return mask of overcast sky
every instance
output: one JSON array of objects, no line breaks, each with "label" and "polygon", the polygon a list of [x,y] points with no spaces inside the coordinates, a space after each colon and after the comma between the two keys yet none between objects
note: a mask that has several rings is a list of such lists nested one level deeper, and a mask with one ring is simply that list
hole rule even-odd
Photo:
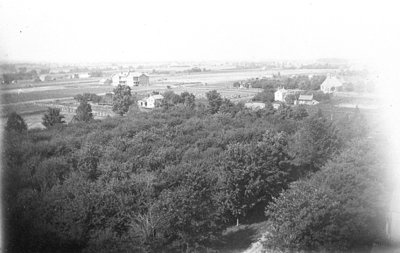
[{"label": "overcast sky", "polygon": [[64,0],[51,1],[37,0],[0,0],[0,60],[23,61],[64,61],[68,62],[127,61],[250,60],[287,59],[311,59],[325,57],[336,57],[370,59],[396,49],[400,30],[397,6],[383,1],[370,2],[366,1],[272,1],[178,1],[174,0],[162,1],[86,1]]}]

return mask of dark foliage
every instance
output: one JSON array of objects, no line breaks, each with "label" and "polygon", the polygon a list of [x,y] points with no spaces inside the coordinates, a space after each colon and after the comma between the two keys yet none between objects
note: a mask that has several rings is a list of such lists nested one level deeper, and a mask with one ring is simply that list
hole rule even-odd
[{"label": "dark foliage", "polygon": [[20,115],[15,112],[11,112],[8,116],[7,118],[7,122],[5,128],[6,131],[11,131],[22,132],[27,130],[27,125],[24,120]]},{"label": "dark foliage", "polygon": [[47,128],[57,125],[66,123],[65,122],[63,119],[64,119],[64,116],[60,114],[60,109],[58,108],[48,108],[48,111],[43,115],[42,120],[42,124]]},{"label": "dark foliage", "polygon": [[[253,111],[221,97],[215,90],[208,94],[207,105],[195,101],[193,94],[185,93],[178,95],[171,93],[166,96],[168,107],[145,112],[130,110],[125,117],[107,118],[101,121],[92,120],[90,105],[83,99],[75,117],[76,123],[57,128],[29,131],[12,131],[5,136],[2,158],[3,164],[3,195],[7,236],[5,248],[12,252],[53,252],[57,251],[114,252],[125,252],[196,251],[217,237],[226,226],[234,224],[238,217],[242,223],[250,219],[259,211],[263,212],[265,206],[292,182],[308,172],[320,169],[341,149],[339,138],[345,135],[347,140],[363,137],[362,133],[338,132],[331,121],[319,115],[308,116],[308,107],[288,107],[276,112],[269,104],[264,110]],[[347,124],[355,128],[358,120],[349,120]]]}]

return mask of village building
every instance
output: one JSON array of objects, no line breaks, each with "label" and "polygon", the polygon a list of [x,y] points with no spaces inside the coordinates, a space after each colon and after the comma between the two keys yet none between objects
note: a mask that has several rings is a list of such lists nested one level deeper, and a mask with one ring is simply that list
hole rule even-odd
[{"label": "village building", "polygon": [[281,104],[281,102],[273,102],[272,105],[275,110],[278,110],[280,108]]},{"label": "village building", "polygon": [[70,75],[70,79],[82,79],[89,78],[90,76],[90,74],[88,73],[74,73]]},{"label": "village building", "polygon": [[52,81],[57,79],[53,76],[45,74],[39,76],[40,81],[44,82],[45,81]]},{"label": "village building", "polygon": [[264,109],[266,105],[264,104],[266,103],[258,102],[247,102],[249,103],[245,103],[244,107],[245,105],[245,107],[253,110],[257,110]]},{"label": "village building", "polygon": [[313,99],[313,94],[309,95],[300,95],[298,99],[295,102],[296,105],[314,105],[319,103],[319,102]]},{"label": "village building", "polygon": [[90,74],[88,73],[79,73],[78,76],[79,79],[89,78],[90,76]]},{"label": "village building", "polygon": [[121,85],[126,85],[131,87],[136,86],[149,86],[150,84],[150,79],[148,75],[144,73],[132,72],[128,72],[126,73],[118,73],[112,76],[112,83],[114,86]]},{"label": "village building", "polygon": [[323,93],[332,93],[336,91],[343,86],[342,82],[337,79],[336,77],[331,77],[333,76],[328,75],[324,82],[321,84],[320,88]]},{"label": "village building", "polygon": [[158,94],[159,95],[153,95],[138,101],[138,106],[141,108],[152,109],[157,107],[161,105],[161,101],[165,98],[163,96]]},{"label": "village building", "polygon": [[289,95],[295,95],[301,92],[302,90],[295,89],[291,89],[279,88],[274,94],[274,99],[275,101],[286,102],[286,97]]},{"label": "village building", "polygon": [[106,85],[108,85],[112,83],[112,80],[107,78],[102,78],[104,79],[99,80],[99,84]]}]

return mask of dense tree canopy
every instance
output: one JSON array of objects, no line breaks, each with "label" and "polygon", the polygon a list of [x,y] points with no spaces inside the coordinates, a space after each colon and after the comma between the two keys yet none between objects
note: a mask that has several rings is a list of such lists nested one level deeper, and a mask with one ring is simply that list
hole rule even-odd
[{"label": "dense tree canopy", "polygon": [[[349,247],[365,240],[373,240],[378,235],[364,233],[379,216],[378,212],[369,213],[354,209],[354,202],[370,207],[373,199],[377,199],[382,188],[366,188],[365,180],[374,178],[373,166],[348,157],[335,158],[351,140],[365,138],[365,131],[348,131],[359,128],[362,116],[351,110],[331,119],[324,116],[332,107],[318,113],[311,107],[295,106],[275,110],[270,105],[261,110],[255,111],[223,98],[215,91],[210,91],[206,103],[196,102],[193,93],[167,94],[169,106],[148,111],[130,110],[125,117],[117,117],[96,121],[92,119],[90,105],[82,100],[76,118],[83,122],[62,127],[11,133],[5,136],[2,160],[4,165],[3,180],[6,229],[8,233],[6,248],[14,252],[53,252],[57,251],[126,252],[195,251],[219,237],[224,228],[235,224],[237,219],[242,223],[251,220],[276,198],[267,211],[272,223],[283,229],[276,231],[275,241],[288,240],[278,233],[288,233],[285,221],[295,233],[296,242],[286,241],[288,246],[325,246],[324,230],[341,238],[348,236]],[[333,221],[349,222],[345,231],[335,230],[336,223],[324,221],[324,217],[333,217]],[[291,212],[290,205],[281,196],[288,196],[297,212],[289,219],[285,215]],[[309,245],[306,238],[317,238],[319,245]],[[358,239],[350,236],[355,228],[362,232]],[[315,222],[307,212],[311,212],[317,217]],[[309,183],[304,175],[314,178]],[[328,180],[333,183],[319,187]],[[310,228],[324,228],[322,232]],[[340,127],[344,121],[347,127]],[[362,222],[367,227],[359,227]],[[365,197],[368,193],[371,199]]]},{"label": "dense tree canopy", "polygon": [[20,115],[15,112],[11,112],[8,116],[7,118],[7,122],[5,128],[5,130],[10,131],[15,131],[19,132],[26,131],[27,129],[27,125],[24,120]]},{"label": "dense tree canopy", "polygon": [[367,252],[374,242],[382,242],[385,234],[385,222],[384,215],[386,208],[385,203],[389,203],[386,198],[387,188],[383,171],[382,159],[376,150],[372,148],[370,143],[363,141],[353,143],[338,156],[328,163],[318,172],[308,179],[302,180],[292,184],[289,190],[282,193],[267,209],[267,215],[272,224],[272,230],[266,242],[269,246],[287,248],[320,250],[325,249],[346,251],[349,249],[360,248]]},{"label": "dense tree canopy", "polygon": [[93,116],[91,106],[86,100],[82,100],[79,105],[76,111],[76,115],[74,116],[73,120],[77,122],[88,122],[92,120],[93,120]]},{"label": "dense tree canopy", "polygon": [[212,115],[213,114],[218,112],[220,107],[222,104],[223,100],[221,96],[216,90],[213,90],[206,93],[206,97],[208,101],[208,108]]},{"label": "dense tree canopy", "polygon": [[127,113],[131,104],[133,103],[132,98],[131,89],[129,86],[125,85],[119,85],[114,89],[113,104],[113,111],[121,116]]},{"label": "dense tree canopy", "polygon": [[60,114],[60,109],[58,108],[48,108],[47,112],[43,115],[42,119],[42,123],[46,128],[51,127],[56,125],[65,123],[64,118],[64,116]]}]

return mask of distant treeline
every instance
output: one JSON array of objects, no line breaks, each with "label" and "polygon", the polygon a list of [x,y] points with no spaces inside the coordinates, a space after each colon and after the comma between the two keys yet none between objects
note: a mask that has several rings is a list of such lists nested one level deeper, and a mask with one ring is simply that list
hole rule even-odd
[{"label": "distant treeline", "polygon": [[9,84],[13,82],[13,81],[22,80],[32,80],[37,78],[38,76],[37,72],[36,70],[32,70],[28,72],[25,71],[27,70],[21,70],[16,73],[8,73],[2,74],[2,80],[5,84]]},{"label": "distant treeline", "polygon": [[[310,77],[306,75],[297,75],[293,77],[285,76],[281,76],[279,73],[272,78],[263,78],[251,79],[244,81],[242,85],[246,87],[269,89],[273,88],[276,89],[281,88],[290,89],[313,90],[319,90],[321,84],[326,80],[326,75],[314,75]],[[236,82],[232,85],[235,87],[239,87],[241,84],[240,82]]]}]

